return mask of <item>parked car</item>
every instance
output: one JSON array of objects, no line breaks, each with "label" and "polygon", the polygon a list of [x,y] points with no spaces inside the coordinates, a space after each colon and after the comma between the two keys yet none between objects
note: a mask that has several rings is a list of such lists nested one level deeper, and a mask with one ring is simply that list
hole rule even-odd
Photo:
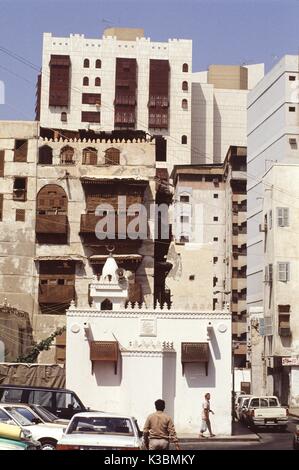
[{"label": "parked car", "polygon": [[32,440],[30,431],[24,432],[21,427],[15,425],[0,423],[0,451],[5,450],[40,450],[41,446],[40,442]]},{"label": "parked car", "polygon": [[[64,429],[68,426],[69,420],[60,420],[55,416],[51,413],[46,410],[45,411],[50,414],[49,415],[45,421],[44,417],[45,413],[41,414],[35,413],[37,412],[33,409],[32,409],[30,405],[24,404],[4,404],[10,406],[11,406],[19,413],[26,418],[33,424],[39,424],[44,423],[60,427]],[[54,420],[53,417],[50,421],[50,416],[54,416]]]},{"label": "parked car", "polygon": [[28,386],[8,385],[1,384],[0,387],[0,403],[21,403],[41,405],[49,411],[61,418],[66,419],[70,419],[75,413],[88,411],[74,391],[66,389]]},{"label": "parked car", "polygon": [[243,395],[239,395],[236,400],[236,405],[235,410],[237,419],[240,421],[242,421],[243,420],[242,409],[244,405],[245,400],[246,400],[252,396],[253,395],[249,395],[241,394]]},{"label": "parked car", "polygon": [[252,396],[249,400],[246,416],[246,421],[249,426],[272,426],[279,427],[282,429],[286,429],[288,424],[288,409],[281,406],[277,397],[273,396]]},{"label": "parked car", "polygon": [[142,443],[141,438],[142,434],[138,427],[136,419],[130,416],[99,412],[88,412],[75,415],[71,420],[67,428],[65,433],[59,441],[57,445],[57,450],[137,450],[141,449]]},{"label": "parked car", "polygon": [[296,426],[293,437],[293,449],[295,450],[299,450],[299,425],[296,425]]},{"label": "parked car", "polygon": [[55,450],[58,441],[61,437],[65,429],[62,425],[56,425],[51,423],[43,424],[38,417],[33,415],[32,421],[25,416],[31,411],[28,409],[24,413],[24,407],[17,405],[0,404],[0,423],[13,424],[19,426],[25,431],[29,431],[31,434],[33,439],[40,442],[42,450]]},{"label": "parked car", "polygon": [[62,424],[66,427],[69,423],[69,420],[65,419],[61,419],[57,416],[42,406],[41,405],[31,404],[26,405],[31,409],[41,418],[43,422],[48,423],[46,422],[51,423]]}]

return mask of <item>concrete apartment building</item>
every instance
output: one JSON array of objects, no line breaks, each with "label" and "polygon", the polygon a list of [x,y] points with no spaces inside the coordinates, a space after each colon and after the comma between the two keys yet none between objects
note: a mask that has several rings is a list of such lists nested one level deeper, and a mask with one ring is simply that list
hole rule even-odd
[{"label": "concrete apartment building", "polygon": [[202,165],[175,166],[173,173],[175,189],[174,198],[175,202],[173,216],[176,220],[174,238],[170,246],[167,259],[173,265],[166,279],[166,284],[171,293],[175,308],[186,308],[193,306],[203,309],[221,310],[228,304],[233,316],[232,328],[234,347],[235,367],[246,367],[246,289],[246,147],[230,147],[224,162],[220,164]]},{"label": "concrete apartment building", "polygon": [[192,73],[192,139],[191,164],[201,164],[223,163],[230,146],[247,146],[247,94],[261,79],[264,75],[264,64],[254,64],[245,66],[233,65],[211,65],[207,71],[197,72]]},{"label": "concrete apartment building", "polygon": [[191,163],[191,103],[192,81],[192,40],[170,39],[166,42],[154,42],[145,37],[143,29],[110,28],[105,30],[102,38],[89,39],[79,34],[71,34],[68,38],[55,37],[50,33],[45,33],[43,38],[42,71],[38,94],[40,101],[37,107],[37,114],[42,127],[73,131],[84,130],[112,133],[116,130],[148,132],[149,136],[165,136],[167,148],[166,156],[167,164],[171,168],[174,164]]},{"label": "concrete apartment building", "polygon": [[[298,376],[299,372],[299,341],[297,323],[298,296],[296,291],[298,284],[298,180],[298,145],[299,131],[298,108],[298,56],[287,55],[281,59],[249,95],[248,110],[248,216],[247,225],[248,231],[247,254],[247,307],[259,336],[254,335],[255,344],[251,344],[252,380],[254,393],[273,393],[279,396],[283,402],[298,406],[299,398]],[[263,367],[257,367],[258,361]]]}]

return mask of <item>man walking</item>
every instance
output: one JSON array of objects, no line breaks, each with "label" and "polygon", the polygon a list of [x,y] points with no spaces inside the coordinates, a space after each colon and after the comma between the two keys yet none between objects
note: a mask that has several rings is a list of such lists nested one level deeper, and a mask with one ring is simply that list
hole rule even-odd
[{"label": "man walking", "polygon": [[210,395],[211,394],[207,393],[205,395],[205,399],[202,405],[202,423],[201,425],[199,437],[203,438],[206,437],[202,434],[208,429],[209,433],[210,433],[210,437],[214,437],[216,435],[212,433],[212,432],[210,420],[209,415],[210,413],[214,414],[214,413],[210,408]]},{"label": "man walking", "polygon": [[156,412],[149,415],[145,423],[143,433],[144,437],[144,441],[146,449],[153,450],[169,450],[169,442],[174,442],[176,449],[179,450],[180,449],[173,421],[172,421],[171,417],[164,413],[165,405],[165,401],[161,399],[157,399],[155,403]]}]

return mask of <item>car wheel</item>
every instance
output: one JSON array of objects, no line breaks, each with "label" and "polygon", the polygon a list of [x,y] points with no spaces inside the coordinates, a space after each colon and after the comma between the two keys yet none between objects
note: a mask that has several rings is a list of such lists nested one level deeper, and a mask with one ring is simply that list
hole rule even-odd
[{"label": "car wheel", "polygon": [[57,441],[56,441],[53,439],[42,439],[40,440],[41,446],[41,450],[54,450],[56,449]]}]

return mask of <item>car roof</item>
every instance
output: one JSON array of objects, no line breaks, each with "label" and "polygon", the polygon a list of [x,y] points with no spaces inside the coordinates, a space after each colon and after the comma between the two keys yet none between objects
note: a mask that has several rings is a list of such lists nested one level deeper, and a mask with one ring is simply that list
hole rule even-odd
[{"label": "car roof", "polygon": [[88,418],[97,417],[107,417],[114,418],[112,417],[118,418],[135,419],[133,416],[120,414],[115,413],[111,413],[105,412],[96,411],[94,412],[85,412],[77,413],[72,417],[84,417]]},{"label": "car roof", "polygon": [[47,387],[40,386],[16,385],[12,385],[0,384],[0,389],[6,388],[9,389],[31,389],[35,390],[52,391],[65,392],[76,393],[72,390],[63,388]]}]

